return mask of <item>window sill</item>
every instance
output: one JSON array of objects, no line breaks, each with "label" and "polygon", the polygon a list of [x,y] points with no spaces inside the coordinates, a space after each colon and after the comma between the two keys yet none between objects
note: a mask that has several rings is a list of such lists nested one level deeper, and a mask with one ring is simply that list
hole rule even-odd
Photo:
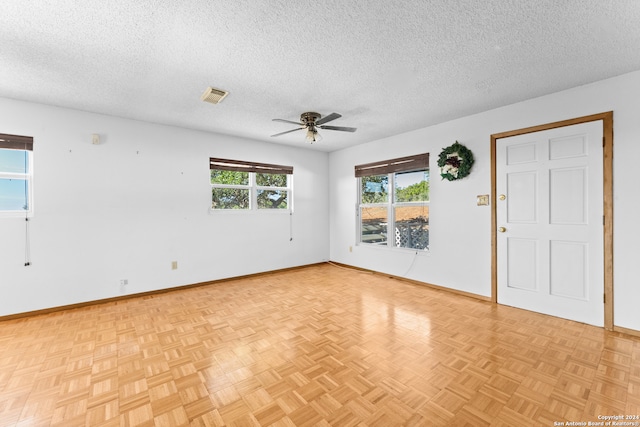
[{"label": "window sill", "polygon": [[261,209],[257,210],[249,209],[209,209],[208,211],[210,215],[231,215],[235,214],[240,215],[248,215],[252,214],[263,215],[283,215],[292,213],[292,209]]},{"label": "window sill", "polygon": [[405,248],[392,246],[392,247],[384,245],[370,244],[359,242],[355,246],[362,248],[371,248],[376,250],[387,251],[402,253],[422,255],[430,255],[430,249],[419,249]]},{"label": "window sill", "polygon": [[[0,210],[0,218],[13,218],[24,219],[25,217],[25,212],[15,211],[9,211],[1,212]],[[26,213],[26,217],[31,219],[34,215],[32,211]]]}]

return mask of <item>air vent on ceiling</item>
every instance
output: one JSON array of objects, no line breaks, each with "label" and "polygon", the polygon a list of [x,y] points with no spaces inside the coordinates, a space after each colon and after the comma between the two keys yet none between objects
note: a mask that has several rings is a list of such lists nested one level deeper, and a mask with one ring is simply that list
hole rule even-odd
[{"label": "air vent on ceiling", "polygon": [[217,104],[221,102],[228,94],[228,92],[219,89],[208,87],[202,95],[201,97],[202,101],[208,102],[213,104]]}]

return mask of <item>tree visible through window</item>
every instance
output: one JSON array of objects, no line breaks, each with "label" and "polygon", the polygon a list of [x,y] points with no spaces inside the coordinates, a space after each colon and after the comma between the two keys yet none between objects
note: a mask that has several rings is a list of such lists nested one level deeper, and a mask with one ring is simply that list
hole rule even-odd
[{"label": "tree visible through window", "polygon": [[249,184],[249,172],[230,171],[211,169],[212,199],[212,209],[249,209],[249,194],[250,189]]},{"label": "tree visible through window", "polygon": [[355,173],[359,181],[359,209],[358,222],[360,243],[411,249],[427,250],[429,246],[429,181],[428,154],[413,156],[356,166]]},{"label": "tree visible through window", "polygon": [[210,162],[212,194],[212,202],[211,209],[216,210],[242,210],[265,209],[286,210],[291,208],[291,177],[293,173],[293,167],[232,160],[211,158]]},{"label": "tree visible through window", "polygon": [[288,178],[289,175],[285,174],[259,173],[256,173],[257,203],[259,209],[287,209],[289,206],[288,201],[289,197]]}]

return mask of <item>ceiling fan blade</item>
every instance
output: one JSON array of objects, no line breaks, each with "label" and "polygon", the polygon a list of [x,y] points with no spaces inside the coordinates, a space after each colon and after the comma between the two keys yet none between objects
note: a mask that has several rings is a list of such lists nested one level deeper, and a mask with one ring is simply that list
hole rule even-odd
[{"label": "ceiling fan blade", "polygon": [[349,127],[331,126],[325,125],[323,126],[319,126],[319,128],[323,129],[340,131],[353,132],[354,132],[358,129],[357,128]]},{"label": "ceiling fan blade", "polygon": [[272,121],[276,121],[281,122],[293,124],[303,126],[305,125],[303,123],[291,121],[283,119],[272,119]]},{"label": "ceiling fan blade", "polygon": [[296,131],[304,129],[304,127],[299,128],[295,129],[294,129],[279,133],[270,136],[273,137],[274,137],[282,135]]},{"label": "ceiling fan blade", "polygon": [[317,125],[321,125],[328,122],[339,118],[342,117],[340,114],[336,113],[332,113],[328,115],[319,119],[314,123]]}]

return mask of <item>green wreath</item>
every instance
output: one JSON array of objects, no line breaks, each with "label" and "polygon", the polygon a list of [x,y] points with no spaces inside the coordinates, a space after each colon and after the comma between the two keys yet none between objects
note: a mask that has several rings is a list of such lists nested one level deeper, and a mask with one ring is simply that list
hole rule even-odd
[{"label": "green wreath", "polygon": [[439,156],[437,164],[440,168],[440,174],[443,180],[446,179],[450,181],[461,179],[469,175],[474,162],[473,152],[457,141],[449,147],[443,149]]}]

